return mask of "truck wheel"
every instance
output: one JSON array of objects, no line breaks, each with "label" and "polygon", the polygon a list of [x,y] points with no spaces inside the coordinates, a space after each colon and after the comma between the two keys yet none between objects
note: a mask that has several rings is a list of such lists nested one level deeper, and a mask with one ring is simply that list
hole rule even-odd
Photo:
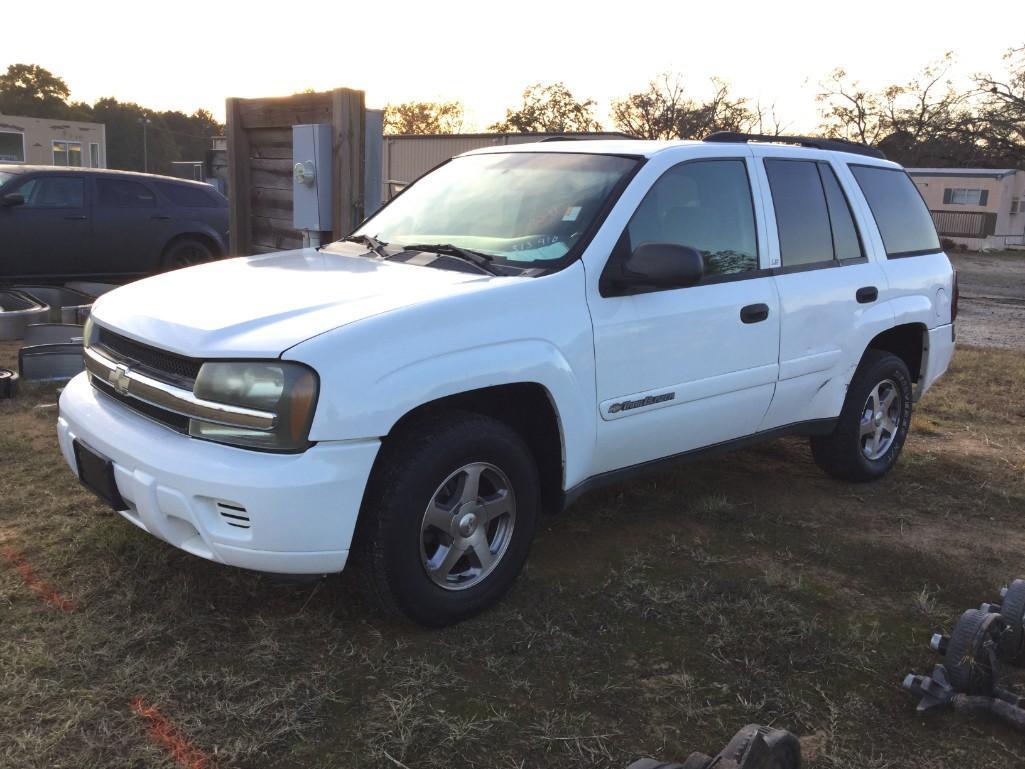
[{"label": "truck wheel", "polygon": [[402,613],[422,625],[438,627],[460,621],[494,604],[512,585],[527,557],[541,505],[538,474],[532,455],[522,438],[506,424],[485,416],[464,412],[450,412],[425,419],[385,441],[366,493],[354,546],[356,577],[364,596],[387,613]]},{"label": "truck wheel", "polygon": [[191,266],[211,261],[215,255],[213,251],[207,244],[200,240],[192,238],[183,238],[171,244],[165,251],[161,264],[163,270],[173,270]]},{"label": "truck wheel", "polygon": [[831,476],[845,480],[859,482],[874,480],[888,472],[897,461],[909,430],[912,407],[912,386],[909,371],[901,359],[890,353],[870,349],[866,353],[852,380],[837,424],[832,434],[825,436],[813,436],[810,441],[813,457],[818,466]]}]

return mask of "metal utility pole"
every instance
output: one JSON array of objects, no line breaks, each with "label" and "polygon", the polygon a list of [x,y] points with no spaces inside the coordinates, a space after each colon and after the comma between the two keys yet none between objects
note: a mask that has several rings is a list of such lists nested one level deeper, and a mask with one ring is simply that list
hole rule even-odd
[{"label": "metal utility pole", "polygon": [[148,118],[140,118],[138,122],[142,125],[143,133],[143,148],[144,172],[148,172],[148,157],[147,134],[147,127],[152,121]]}]

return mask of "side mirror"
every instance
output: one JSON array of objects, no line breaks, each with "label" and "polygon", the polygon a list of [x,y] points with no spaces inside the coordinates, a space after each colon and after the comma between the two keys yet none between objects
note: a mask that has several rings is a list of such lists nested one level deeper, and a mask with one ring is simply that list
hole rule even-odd
[{"label": "side mirror", "polygon": [[658,289],[670,289],[688,287],[698,284],[702,280],[704,272],[704,261],[700,252],[694,248],[673,243],[649,242],[638,246],[623,265],[620,282],[629,286],[649,286]]},{"label": "side mirror", "polygon": [[2,207],[11,207],[24,205],[25,199],[21,193],[8,193],[2,197]]}]

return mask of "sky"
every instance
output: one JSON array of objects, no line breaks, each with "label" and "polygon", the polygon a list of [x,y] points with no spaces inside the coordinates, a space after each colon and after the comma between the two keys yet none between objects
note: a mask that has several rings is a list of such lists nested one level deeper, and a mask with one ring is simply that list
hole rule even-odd
[{"label": "sky", "polygon": [[[703,0],[699,2],[514,0],[506,3],[391,0],[387,2],[198,2],[182,0],[166,4],[49,0],[47,19],[78,19],[65,24],[23,25],[39,32],[3,35],[0,45],[0,69],[15,62],[40,64],[66,79],[74,99],[90,102],[107,95],[160,110],[206,108],[223,120],[225,98],[285,95],[306,89],[357,88],[366,91],[368,108],[410,100],[459,100],[466,106],[466,130],[482,130],[519,102],[523,89],[530,83],[564,81],[577,97],[596,99],[598,117],[607,123],[610,100],[643,89],[648,81],[666,71],[680,73],[694,97],[710,96],[709,78],[716,75],[730,82],[737,94],[772,105],[791,131],[812,130],[818,123],[815,99],[818,83],[839,65],[870,88],[906,80],[950,49],[958,56],[955,77],[966,82],[973,72],[1001,72],[1004,51],[1025,44],[1025,4],[1013,2],[974,5],[944,0],[869,0],[843,5],[795,0],[784,3]],[[987,8],[999,9],[999,22],[981,29]]]}]

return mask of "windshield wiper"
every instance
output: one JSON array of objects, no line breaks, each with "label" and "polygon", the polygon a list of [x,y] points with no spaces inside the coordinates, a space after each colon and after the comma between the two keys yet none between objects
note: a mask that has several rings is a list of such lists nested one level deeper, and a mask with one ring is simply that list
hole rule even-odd
[{"label": "windshield wiper", "polygon": [[455,258],[469,263],[492,275],[502,275],[492,264],[494,257],[488,254],[463,248],[452,244],[412,244],[402,246],[405,250],[431,252]]},{"label": "windshield wiper", "polygon": [[372,236],[363,234],[361,235],[351,235],[342,239],[346,242],[355,242],[366,246],[377,256],[383,259],[388,259],[389,255],[384,249],[388,244],[383,242]]}]

